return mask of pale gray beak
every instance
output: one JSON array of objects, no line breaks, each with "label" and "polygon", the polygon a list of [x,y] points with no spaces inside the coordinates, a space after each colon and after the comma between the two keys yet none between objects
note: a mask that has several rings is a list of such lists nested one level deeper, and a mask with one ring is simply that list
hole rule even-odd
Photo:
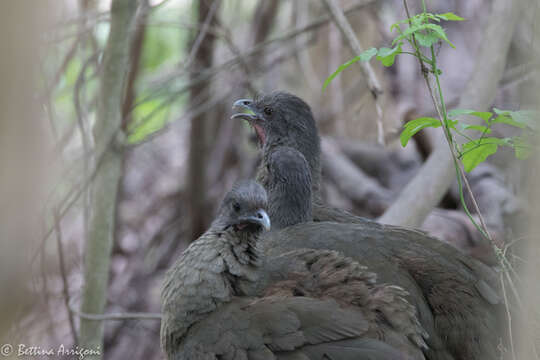
[{"label": "pale gray beak", "polygon": [[241,99],[236,101],[235,101],[232,108],[235,109],[247,109],[253,112],[255,114],[245,113],[237,113],[231,116],[231,119],[235,119],[240,118],[249,121],[261,120],[260,114],[257,114],[256,110],[253,105],[253,100],[247,99]]},{"label": "pale gray beak", "polygon": [[266,211],[262,209],[258,209],[254,216],[247,216],[240,219],[240,220],[257,224],[261,225],[264,229],[265,231],[269,231],[271,227],[271,224],[270,219]]}]

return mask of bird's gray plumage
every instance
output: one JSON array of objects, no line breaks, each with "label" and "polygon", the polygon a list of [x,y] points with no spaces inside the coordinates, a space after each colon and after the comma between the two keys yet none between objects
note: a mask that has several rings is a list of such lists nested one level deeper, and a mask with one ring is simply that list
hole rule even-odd
[{"label": "bird's gray plumage", "polygon": [[257,248],[257,240],[262,230],[267,226],[266,222],[268,218],[264,210],[267,204],[266,192],[260,185],[252,181],[237,183],[226,196],[221,205],[217,217],[208,231],[189,246],[166,274],[161,291],[162,310],[161,343],[162,347],[167,354],[173,353],[181,344],[189,328],[195,323],[206,317],[222,303],[230,301],[235,294],[234,284],[236,277],[251,282],[256,280],[260,254]]},{"label": "bird's gray plumage", "polygon": [[300,224],[266,236],[264,241],[266,257],[299,248],[328,249],[340,251],[366,265],[377,274],[380,281],[393,283],[407,290],[409,294],[406,298],[417,308],[422,326],[429,332],[427,358],[440,360],[463,359],[492,359],[498,357],[498,345],[503,332],[499,316],[500,301],[497,296],[498,283],[496,274],[484,265],[420,231],[393,226],[383,225],[322,204],[318,195],[321,171],[319,137],[311,111],[306,103],[294,95],[282,92],[276,92],[251,100],[242,100],[234,105],[249,108],[254,115],[248,116],[237,114],[232,117],[247,119],[252,125],[260,127],[257,132],[262,139],[262,162],[256,179],[268,189],[268,159],[274,148],[285,145],[298,150],[306,159],[311,170],[313,195],[312,217],[316,223]]},{"label": "bird's gray plumage", "polygon": [[[167,274],[162,291],[163,315],[161,335],[162,346],[169,359],[358,359],[423,359],[422,351],[425,333],[418,321],[415,308],[405,300],[406,292],[400,287],[376,283],[375,275],[353,260],[335,251],[299,249],[262,259],[258,243],[266,240],[256,228],[235,226],[238,216],[234,204],[238,202],[251,213],[260,211],[258,206],[237,200],[248,198],[240,185],[227,195],[211,228],[188,248]],[[310,216],[311,179],[304,174],[308,165],[300,153],[291,148],[277,148],[270,167],[277,170],[270,179],[271,187],[268,197],[269,202],[290,202],[306,214],[297,214],[295,218],[299,223]],[[292,193],[296,196],[282,197],[277,192]],[[248,290],[263,285],[258,291]]]},{"label": "bird's gray plumage", "polygon": [[312,183],[311,174],[308,163],[302,154],[293,148],[285,146],[281,146],[274,149],[268,156],[266,163],[269,178],[267,184],[269,197],[268,202],[268,212],[273,225],[273,229],[281,229],[291,225],[307,222],[312,220],[311,184]]}]

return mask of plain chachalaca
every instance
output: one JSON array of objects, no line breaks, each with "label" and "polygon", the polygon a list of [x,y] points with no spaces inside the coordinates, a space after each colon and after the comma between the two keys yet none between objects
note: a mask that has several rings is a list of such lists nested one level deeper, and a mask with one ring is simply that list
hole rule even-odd
[{"label": "plain chachalaca", "polygon": [[[227,195],[217,218],[210,229],[187,249],[166,276],[162,291],[163,315],[161,335],[162,346],[169,359],[360,359],[423,359],[422,348],[426,347],[424,340],[425,333],[417,320],[414,307],[405,300],[406,291],[396,286],[376,283],[374,274],[354,261],[334,251],[301,249],[289,252],[270,259],[261,259],[257,246],[266,217],[264,211],[265,190],[252,181],[237,186]],[[295,209],[287,213],[291,216],[281,226],[306,220],[311,209],[311,180],[306,161],[300,153],[290,148],[278,148],[269,159],[269,169],[273,171],[270,178],[269,213],[275,217],[282,209]],[[253,282],[266,283],[262,292],[258,297],[244,297],[242,286]],[[270,264],[274,271],[261,274],[257,270],[262,264],[261,260]]]},{"label": "plain chachalaca", "polygon": [[320,160],[320,140],[310,107],[302,100],[294,95],[282,92],[276,92],[251,100],[243,99],[235,102],[234,106],[250,109],[250,113],[234,114],[233,118],[246,119],[255,129],[263,152],[257,180],[268,189],[268,159],[276,147],[289,146],[301,152],[309,164],[313,180],[313,218],[316,222],[296,225],[267,237],[264,242],[267,257],[298,248],[327,249],[343,252],[376,273],[379,280],[395,284],[407,290],[410,295],[406,298],[417,308],[422,326],[429,332],[427,359],[495,359],[499,354],[498,346],[504,336],[503,323],[499,317],[501,302],[497,292],[498,286],[498,277],[490,268],[460,253],[455,249],[417,230],[380,224],[322,204],[318,195],[321,169]]}]

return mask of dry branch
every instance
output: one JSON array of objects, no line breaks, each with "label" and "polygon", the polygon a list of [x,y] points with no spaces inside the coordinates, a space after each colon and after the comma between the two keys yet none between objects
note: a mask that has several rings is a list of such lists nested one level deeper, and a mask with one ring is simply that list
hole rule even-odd
[{"label": "dry branch", "polygon": [[372,215],[376,216],[384,211],[389,206],[391,199],[391,194],[389,190],[384,188],[374,179],[370,177],[352,163],[339,149],[331,140],[324,138],[322,142],[322,158],[323,170],[326,176],[331,179],[342,192],[346,193],[351,200],[358,204],[363,204],[365,208],[370,210]]},{"label": "dry branch", "polygon": [[[189,90],[194,86],[209,80],[223,71],[229,69],[247,59],[260,53],[273,44],[290,41],[307,32],[313,31],[326,24],[331,20],[331,16],[321,16],[310,23],[300,28],[288,31],[280,35],[259,43],[239,56],[234,57],[221,64],[200,72],[197,76],[182,86],[177,90],[171,92],[171,97],[175,98],[180,94]],[[154,81],[152,86],[148,91],[151,95],[143,98],[134,106],[136,106],[155,97],[161,90],[166,89],[167,84],[186,74],[184,70],[175,70],[159,76],[159,78],[165,80]],[[366,0],[347,9],[343,13],[348,14],[361,9],[377,1],[375,0]]]},{"label": "dry branch", "polygon": [[[384,145],[385,141],[384,138],[383,119],[382,100],[383,90],[379,80],[369,62],[363,62],[357,62],[360,65],[362,72],[368,83],[368,87],[374,100],[377,114],[378,143]],[[344,15],[336,0],[322,0],[325,5],[332,16],[333,19],[353,53],[357,56],[361,54],[365,50],[356,36],[350,24]]]}]

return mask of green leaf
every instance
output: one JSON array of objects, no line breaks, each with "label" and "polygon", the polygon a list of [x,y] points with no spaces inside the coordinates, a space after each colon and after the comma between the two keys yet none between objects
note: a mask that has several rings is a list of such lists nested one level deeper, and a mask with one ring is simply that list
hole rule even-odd
[{"label": "green leaf", "polygon": [[328,77],[325,81],[322,90],[323,92],[326,88],[334,78],[347,68],[353,64],[359,61],[365,62],[370,60],[374,56],[378,53],[376,48],[370,48],[354,58],[339,66],[337,70]]},{"label": "green leaf", "polygon": [[419,45],[425,47],[431,47],[431,46],[439,41],[439,37],[435,35],[432,31],[425,32],[427,33],[417,32],[415,33],[415,37],[418,42]]},{"label": "green leaf", "polygon": [[448,128],[453,129],[455,129],[455,127],[458,123],[458,121],[457,120],[447,119],[447,122],[446,123]]},{"label": "green leaf", "polygon": [[491,129],[485,126],[481,125],[461,124],[462,130],[475,130],[484,133],[488,134],[491,133]]},{"label": "green leaf", "polygon": [[[421,45],[429,47],[435,43],[437,38],[439,38],[450,44],[451,47],[455,48],[455,46],[449,41],[443,28],[436,24],[422,24],[420,25],[415,25],[411,26],[403,32],[397,37],[393,40],[392,45],[414,34],[417,39]],[[424,31],[425,29],[426,33],[422,33],[419,31]]]},{"label": "green leaf", "polygon": [[493,108],[494,113],[498,115],[501,115],[510,116],[511,111],[498,109],[499,108]]},{"label": "green leaf", "polygon": [[423,29],[423,25],[418,25],[412,24],[414,25],[410,26],[391,42],[393,47],[394,45],[402,40],[407,38],[416,32],[422,29]]},{"label": "green leaf", "polygon": [[440,38],[445,41],[453,48],[455,48],[455,46],[450,41],[447,37],[445,32],[443,28],[439,25],[435,24],[426,24],[425,26],[429,29],[433,30],[436,35]]},{"label": "green leaf", "polygon": [[382,63],[382,65],[388,67],[394,64],[396,56],[401,53],[401,49],[402,43],[401,41],[398,45],[393,48],[380,48],[378,51],[376,59]]},{"label": "green leaf", "polygon": [[443,20],[450,21],[464,21],[465,19],[451,12],[446,12],[448,13],[438,14],[436,16]]},{"label": "green leaf", "polygon": [[519,111],[514,111],[510,113],[510,114],[513,119],[514,120],[519,123],[524,124],[535,130],[538,129],[538,123],[539,115],[540,115],[537,111],[529,110],[521,110]]},{"label": "green leaf", "polygon": [[519,136],[512,138],[513,142],[513,145],[516,158],[523,160],[529,158],[532,152],[532,147],[526,139],[520,136]]},{"label": "green leaf", "polygon": [[447,115],[453,118],[457,117],[461,115],[469,115],[481,118],[482,119],[487,123],[492,116],[494,114],[490,112],[481,112],[473,110],[465,109],[454,109],[450,111],[449,111]]},{"label": "green leaf", "polygon": [[482,141],[479,145],[477,140],[466,143],[462,147],[462,153],[461,160],[464,166],[465,171],[468,172],[472,171],[476,166],[485,161],[487,157],[497,152],[498,145],[494,143],[485,143]]},{"label": "green leaf", "polygon": [[414,135],[421,130],[427,127],[432,127],[436,128],[440,126],[440,121],[434,118],[430,117],[421,117],[423,118],[418,118],[410,121],[404,124],[404,129],[400,135],[400,141],[402,146],[405,147],[410,139]]},{"label": "green leaf", "polygon": [[528,126],[532,129],[538,129],[538,119],[539,113],[535,111],[529,110],[511,111],[494,108],[493,111],[499,116],[492,122],[502,123],[524,129]]},{"label": "green leaf", "polygon": [[422,25],[427,22],[428,22],[429,14],[430,13],[421,13],[416,15],[411,18],[411,25],[412,23],[413,27],[417,27]]},{"label": "green leaf", "polygon": [[510,112],[506,112],[499,115],[491,122],[496,123],[502,123],[519,128],[524,129],[528,126],[527,125],[520,122],[513,120],[515,119],[505,114],[510,114]]},{"label": "green leaf", "polygon": [[476,142],[481,141],[481,144],[495,144],[501,146],[509,146],[511,143],[511,139],[509,138],[486,137],[485,137],[484,138],[477,140],[475,140]]},{"label": "green leaf", "polygon": [[440,17],[438,15],[430,13],[425,13],[425,17],[431,20],[438,22],[440,22]]}]

